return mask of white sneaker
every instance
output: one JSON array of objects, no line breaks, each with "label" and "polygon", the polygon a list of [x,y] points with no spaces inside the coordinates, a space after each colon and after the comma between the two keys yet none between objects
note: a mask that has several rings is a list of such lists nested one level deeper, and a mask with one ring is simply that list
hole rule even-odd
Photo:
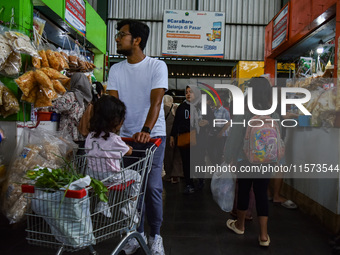
[{"label": "white sneaker", "polygon": [[133,222],[136,224],[138,224],[139,220],[139,215],[136,208],[133,207],[135,207],[135,203],[136,201],[129,200],[120,210],[123,214],[129,217],[131,217],[133,213],[134,209],[135,211],[135,212],[133,216]]},{"label": "white sneaker", "polygon": [[108,203],[104,202],[100,201],[102,202],[99,202],[96,206],[94,210],[95,212],[99,212],[103,214],[105,216],[109,218],[112,218],[112,216]]},{"label": "white sneaker", "polygon": [[[122,250],[124,251],[126,255],[134,254],[140,246],[140,245],[136,239],[134,238],[133,238],[129,240],[126,244]],[[147,239],[144,233],[144,232],[140,234],[143,236],[143,237],[147,245]]]},{"label": "white sneaker", "polygon": [[151,248],[151,254],[154,255],[165,255],[165,253],[163,243],[162,237],[159,235],[155,235],[154,239],[153,237],[150,237],[149,240],[149,244]]}]

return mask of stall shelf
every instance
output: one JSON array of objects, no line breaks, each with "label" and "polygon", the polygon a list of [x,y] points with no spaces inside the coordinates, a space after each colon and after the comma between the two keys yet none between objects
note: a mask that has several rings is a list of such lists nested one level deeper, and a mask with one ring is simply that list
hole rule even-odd
[{"label": "stall shelf", "polygon": [[[316,49],[321,39],[327,40],[335,37],[334,66],[334,84],[338,89],[340,94],[339,71],[338,53],[340,38],[340,2],[336,0],[290,0],[267,26],[265,30],[265,59],[264,72],[275,78],[275,82],[278,83],[277,68],[277,63],[292,61],[300,57],[302,53],[312,49]],[[308,178],[308,174],[302,179],[290,174],[285,181],[283,189],[283,194],[296,202],[301,210],[319,219],[328,229],[334,233],[338,233],[340,229],[340,173],[335,173],[332,178]],[[332,128],[320,127],[296,127],[292,128],[287,128],[286,143],[286,165],[316,164],[340,165],[340,129],[336,127]],[[340,104],[339,100],[336,104]]]},{"label": "stall shelf", "polygon": [[[2,20],[6,23],[10,21],[13,9],[14,11],[14,18],[15,28],[20,30],[31,37],[32,33],[33,21],[33,16],[37,14],[46,19],[51,30],[46,32],[48,39],[57,46],[62,46],[65,35],[69,37],[73,46],[76,40],[94,56],[93,61],[97,68],[94,71],[94,75],[98,81],[103,82],[105,78],[106,44],[106,24],[87,1],[85,1],[86,19],[86,31],[85,36],[65,21],[65,16],[66,4],[69,0],[56,1],[54,0],[34,0],[30,1],[24,0],[16,0],[14,1],[1,1],[0,6],[3,10],[0,16],[0,20]],[[30,104],[26,103],[20,102],[20,106],[21,109],[19,113],[9,116],[5,119],[0,116],[0,126],[4,131],[6,135],[6,148],[0,148],[0,155],[4,156],[6,165],[9,163],[12,151],[15,147],[22,128],[18,128],[19,122],[27,124],[31,117],[31,109]],[[17,77],[5,77],[0,75],[0,81],[4,83],[15,95],[19,101],[22,93],[13,79]],[[24,70],[30,62],[30,56],[23,59],[23,68]]]}]

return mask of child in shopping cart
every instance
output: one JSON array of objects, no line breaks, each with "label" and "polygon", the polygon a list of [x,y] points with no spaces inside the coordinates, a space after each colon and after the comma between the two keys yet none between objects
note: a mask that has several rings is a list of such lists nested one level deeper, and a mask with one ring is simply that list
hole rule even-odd
[{"label": "child in shopping cart", "polygon": [[[90,122],[90,132],[87,137],[85,145],[88,168],[86,173],[92,177],[99,180],[103,180],[105,185],[110,186],[125,183],[132,183],[128,188],[129,195],[130,199],[128,201],[120,210],[124,215],[131,216],[134,207],[136,209],[137,195],[140,188],[141,177],[137,171],[121,169],[121,162],[124,155],[132,155],[132,147],[126,144],[117,133],[119,132],[125,118],[126,108],[123,102],[112,96],[105,95],[98,100],[94,105],[94,112]],[[108,203],[99,202],[95,210],[101,212],[107,217],[112,217]],[[138,223],[139,217],[135,214],[133,217],[134,222]]]}]

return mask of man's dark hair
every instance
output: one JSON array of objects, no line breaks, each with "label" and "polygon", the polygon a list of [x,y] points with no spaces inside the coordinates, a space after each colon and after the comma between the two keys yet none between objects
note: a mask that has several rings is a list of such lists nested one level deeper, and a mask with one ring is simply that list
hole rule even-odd
[{"label": "man's dark hair", "polygon": [[143,51],[146,45],[150,31],[149,27],[146,24],[136,20],[127,19],[125,20],[119,21],[117,24],[117,30],[119,31],[123,26],[128,25],[129,25],[129,31],[131,34],[133,39],[134,38],[140,37],[141,41],[139,45],[142,51]]}]

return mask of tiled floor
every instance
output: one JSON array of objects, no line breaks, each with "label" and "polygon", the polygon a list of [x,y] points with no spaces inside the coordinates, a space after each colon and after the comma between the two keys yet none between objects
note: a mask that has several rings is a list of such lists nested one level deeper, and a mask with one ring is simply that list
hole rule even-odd
[{"label": "tiled floor", "polygon": [[[242,254],[275,254],[279,255],[286,254],[303,254],[314,255],[333,254],[328,242],[331,236],[320,224],[298,210],[289,210],[279,206],[270,205],[269,233],[272,241],[269,248],[260,248],[257,241],[258,232],[256,217],[253,221],[247,222],[245,235],[236,235],[226,228],[225,223],[226,219],[230,217],[228,213],[222,212],[212,199],[208,182],[202,192],[186,196],[181,193],[183,189],[183,183],[177,184],[164,183],[164,220],[162,228],[165,250],[167,255],[207,255]],[[12,227],[7,224],[5,220],[1,217],[0,232],[0,255],[56,254],[56,251],[48,248],[32,246],[26,243],[24,225]],[[117,240],[108,240],[96,245],[95,248],[100,255],[111,254]],[[89,254],[87,250],[71,253],[77,255]],[[143,254],[142,251],[135,254]]]}]

